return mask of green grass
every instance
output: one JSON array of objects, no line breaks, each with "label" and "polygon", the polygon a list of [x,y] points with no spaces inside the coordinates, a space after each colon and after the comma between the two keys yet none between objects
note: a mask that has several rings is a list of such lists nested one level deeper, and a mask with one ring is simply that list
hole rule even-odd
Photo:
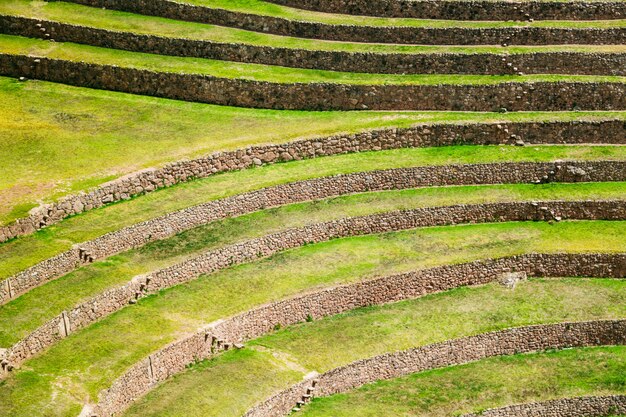
[{"label": "green grass", "polygon": [[[115,204],[79,215],[30,235],[0,245],[0,278],[5,278],[39,262],[70,248],[72,244],[82,242],[112,231],[173,211],[212,200],[273,185],[323,176],[379,169],[459,163],[482,163],[512,161],[533,161],[626,159],[626,147],[610,146],[542,146],[524,147],[500,146],[451,146],[436,148],[406,149],[341,155],[280,164],[218,175],[165,189],[128,201]],[[69,144],[55,138],[69,138],[71,126],[57,132],[42,129],[45,134],[39,143],[50,149],[47,157],[35,158],[37,147],[23,147],[21,151],[1,152],[1,166],[9,166],[16,157],[22,156],[22,161],[29,160],[31,171],[25,169],[21,172],[28,176],[35,176],[37,168],[60,160],[67,161],[61,156],[64,148],[68,153]],[[75,162],[82,158],[97,167],[97,161],[106,161],[98,142],[94,141],[71,159]],[[534,120],[550,120],[554,115],[545,114],[525,115],[510,115],[513,121]],[[578,117],[576,112],[556,115],[561,120],[592,118],[589,113]],[[66,165],[57,166],[60,172],[67,166],[66,178],[75,175],[68,160]],[[134,158],[135,152],[122,152],[127,161]],[[497,120],[495,115],[484,115],[484,121]],[[118,149],[131,146],[125,141],[120,141]],[[448,115],[453,122],[455,117],[464,117],[462,113]],[[115,113],[121,122],[126,112]],[[92,103],[94,109],[105,100]],[[138,127],[149,126],[149,119]],[[182,113],[174,112],[171,120]],[[150,102],[145,102],[145,109],[149,108]],[[146,130],[146,137],[154,130]],[[81,124],[85,130],[88,124]],[[162,115],[169,109],[164,108]],[[26,183],[20,189],[28,187]],[[2,177],[11,175],[7,172]]]},{"label": "green grass", "polygon": [[406,18],[387,18],[343,15],[337,14],[330,14],[291,8],[266,2],[261,0],[188,0],[184,1],[180,0],[179,3],[185,3],[246,13],[285,18],[285,19],[330,24],[339,24],[363,26],[398,26],[421,27],[448,27],[455,26],[471,28],[496,27],[517,27],[521,26],[534,27],[556,27],[575,28],[598,27],[624,27],[626,20],[588,21],[547,21],[525,22],[503,21],[491,21],[487,22],[473,21],[431,20]]},{"label": "green grass", "polygon": [[204,59],[200,58],[176,57],[123,51],[62,42],[52,42],[36,39],[4,35],[0,35],[0,53],[28,55],[125,67],[162,72],[198,74],[231,79],[242,79],[278,83],[336,83],[360,85],[467,85],[491,85],[508,82],[625,82],[626,77],[622,76],[563,75],[553,74],[525,75],[457,75],[435,74],[371,74],[301,69]]},{"label": "green grass", "polygon": [[27,335],[47,320],[76,305],[82,300],[100,293],[106,289],[131,280],[133,276],[171,265],[211,249],[293,227],[347,217],[372,214],[387,211],[440,205],[471,204],[500,201],[543,200],[626,199],[626,183],[590,183],[584,184],[518,185],[435,188],[360,194],[309,203],[289,205],[199,227],[166,240],[155,242],[137,250],[129,251],[83,268],[35,289],[0,307],[0,347],[8,347]]},{"label": "green grass", "polygon": [[608,347],[567,350],[540,354],[520,355],[490,359],[466,365],[427,372],[397,379],[368,385],[353,392],[314,400],[311,406],[305,407],[301,415],[306,417],[321,416],[345,417],[357,415],[365,417],[376,416],[420,416],[427,417],[455,415],[468,412],[479,412],[486,409],[514,404],[578,396],[626,394],[626,347]]},{"label": "green grass", "polygon": [[[626,282],[614,280],[554,279],[537,279],[521,284],[513,292],[495,283],[480,287],[458,289],[409,301],[360,309],[339,315],[286,328],[248,343],[243,351],[228,352],[221,357],[192,366],[188,371],[166,382],[139,402],[127,415],[133,416],[242,415],[247,408],[295,382],[311,371],[323,372],[359,359],[465,336],[513,327],[542,323],[620,317],[625,314]],[[460,407],[452,401],[473,401],[497,398],[498,389],[482,393],[485,384],[467,386],[458,392],[449,392],[447,384],[435,385],[423,391],[428,400],[413,392],[422,388],[414,379],[441,373],[437,371],[393,381],[388,390],[379,389],[378,383],[337,410],[343,412],[352,406],[355,411],[352,415],[372,415],[370,409],[380,412],[385,406],[390,408],[384,415],[415,415],[407,412],[402,405],[417,413],[431,411],[433,415],[449,415]],[[544,384],[531,385],[517,395],[555,395],[559,390],[576,384],[580,388],[591,390],[591,381],[602,382],[602,371],[611,370],[611,377],[615,379],[618,369],[610,369],[605,357],[605,366],[594,363],[596,377],[591,376],[588,369],[564,380],[543,393]],[[515,381],[515,373],[507,373],[502,379],[493,379],[493,385],[506,386]],[[328,400],[319,400],[319,404],[343,404],[338,396]],[[404,380],[413,381],[415,390],[397,383]],[[433,401],[431,389],[439,389],[439,401]],[[541,371],[529,365],[526,377]],[[621,386],[614,387],[616,391],[626,391],[624,379]],[[620,356],[621,370],[626,364],[626,356]],[[439,408],[431,409],[434,405],[446,407],[446,401],[450,402],[444,412]],[[299,371],[297,375],[284,382],[294,371]],[[466,385],[462,377],[457,388]],[[324,415],[336,415],[334,409]],[[225,371],[233,377],[224,379]],[[318,409],[316,402],[310,411]],[[484,375],[486,381],[492,376]],[[395,386],[396,395],[391,394]],[[468,374],[470,378],[479,376]]]},{"label": "green grass", "polygon": [[[312,288],[357,281],[364,278],[449,263],[531,252],[554,252],[623,251],[626,232],[626,222],[563,222],[552,225],[545,223],[511,223],[429,228],[396,233],[342,239],[314,245],[283,253],[268,259],[228,269],[143,299],[135,306],[121,310],[98,323],[59,342],[42,355],[29,361],[0,386],[0,415],[66,415],[78,412],[82,402],[92,399],[126,368],[153,351],[186,333],[195,331],[200,325],[270,301],[287,297]],[[611,308],[621,308],[625,303],[610,303]],[[575,305],[585,304],[576,299]]]},{"label": "green grass", "polygon": [[[512,114],[448,112],[307,112],[260,110],[217,106],[95,90],[38,81],[20,83],[13,79],[0,77],[0,110],[5,117],[0,118],[0,166],[12,168],[0,170],[0,225],[25,215],[41,202],[50,202],[61,196],[90,188],[117,177],[148,167],[159,166],[172,161],[204,155],[219,150],[229,150],[257,144],[286,142],[301,138],[387,127],[406,127],[414,124],[436,122],[473,122],[625,118],[625,112],[518,113]],[[13,273],[1,267],[0,275]]]},{"label": "green grass", "polygon": [[399,53],[405,54],[416,53],[489,53],[510,54],[560,51],[597,53],[602,52],[610,52],[617,53],[626,51],[626,45],[596,45],[518,46],[505,47],[490,45],[462,46],[435,46],[357,43],[324,41],[273,35],[220,26],[187,22],[83,6],[71,3],[22,0],[6,0],[0,6],[0,13],[54,21],[117,31],[123,31],[141,34],[230,43],[240,43],[252,45],[313,50],[356,52]]}]

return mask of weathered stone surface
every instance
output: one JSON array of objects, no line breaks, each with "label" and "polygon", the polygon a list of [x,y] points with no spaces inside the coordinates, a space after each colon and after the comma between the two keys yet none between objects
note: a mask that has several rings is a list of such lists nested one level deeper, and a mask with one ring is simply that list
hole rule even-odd
[{"label": "weathered stone surface", "polygon": [[[441,166],[431,166],[356,173],[290,183],[241,194],[187,208],[112,232],[88,242],[84,242],[65,252],[37,264],[5,280],[0,283],[0,305],[50,280],[70,272],[80,266],[128,250],[140,247],[150,242],[169,237],[180,232],[218,220],[272,207],[299,202],[316,200],[353,193],[413,188],[427,186],[511,183],[626,181],[626,161],[572,162],[562,161],[558,163],[507,163]],[[567,163],[568,169],[563,169],[563,163]]]},{"label": "weathered stone surface", "polygon": [[[83,212],[121,199],[122,193],[127,193],[131,183],[146,184],[142,192],[148,192],[194,178],[203,178],[217,173],[254,167],[253,158],[263,159],[266,164],[286,161],[356,152],[404,148],[469,144],[483,145],[504,144],[513,144],[516,138],[523,137],[526,144],[574,144],[578,143],[623,144],[626,136],[626,124],[619,119],[598,122],[555,122],[467,124],[462,125],[448,124],[423,125],[400,129],[393,128],[376,130],[353,134],[303,140],[277,145],[258,146],[227,152],[218,152],[201,158],[176,162],[161,168],[141,171],[104,184],[89,192],[65,197],[53,204],[46,204],[32,210],[30,215],[0,229],[0,242],[25,234],[20,226],[28,225],[37,230],[79,213],[73,210],[64,211],[60,208],[69,202],[71,208],[77,200],[83,204]],[[272,154],[275,158],[271,159],[266,156]]]},{"label": "weathered stone surface", "polygon": [[365,306],[376,305],[413,298],[466,285],[481,285],[497,280],[502,273],[513,270],[525,271],[528,275],[546,277],[571,276],[625,278],[626,274],[626,253],[616,254],[531,254],[438,267],[328,288],[262,306],[227,319],[212,323],[197,332],[167,346],[132,367],[115,381],[111,388],[101,393],[99,409],[102,415],[116,414],[122,411],[136,399],[172,375],[185,369],[188,364],[220,353],[227,345],[235,345],[272,331],[278,322],[284,326],[306,321],[309,316],[316,319]]},{"label": "weathered stone surface", "polygon": [[[317,381],[314,396],[321,397],[349,391],[371,382],[395,378],[427,370],[472,362],[491,357],[566,348],[626,344],[626,320],[608,320],[522,327],[453,340],[399,352],[382,355],[358,361],[332,370],[315,377]],[[295,404],[293,399],[301,384],[278,394],[248,411],[244,417],[275,417],[288,415]],[[564,414],[552,414],[560,417]],[[499,416],[508,414],[493,414]]]},{"label": "weathered stone surface", "polygon": [[182,100],[232,106],[286,110],[425,110],[460,111],[494,111],[503,107],[511,111],[626,110],[626,83],[616,82],[601,82],[567,81],[550,82],[538,81],[503,82],[492,84],[448,84],[428,85],[424,84],[404,85],[384,84],[376,85],[337,83],[286,83],[259,81],[237,78],[221,78],[208,75],[153,71],[133,68],[48,58],[39,58],[42,62],[34,64],[35,57],[2,53],[0,57],[0,75],[17,77],[21,76],[72,85]]},{"label": "weathered stone surface", "polygon": [[294,49],[194,40],[119,32],[14,16],[0,16],[0,32],[31,37],[42,37],[35,24],[45,25],[56,41],[82,43],[96,46],[140,52],[179,56],[195,57],[309,69],[355,72],[411,74],[516,74],[521,70],[527,74],[544,74],[548,73],[588,75],[626,75],[626,53],[614,53],[547,52],[523,54],[511,54],[477,53],[473,54],[453,53],[438,53],[416,54],[394,53],[388,54]]},{"label": "weathered stone surface", "polygon": [[[9,349],[8,357],[12,366],[16,366],[67,335],[59,330],[63,328],[62,321],[67,320],[64,326],[69,333],[83,328],[127,306],[142,296],[193,280],[204,274],[209,274],[239,264],[252,261],[307,244],[323,242],[338,238],[405,230],[419,227],[474,223],[517,221],[551,221],[556,216],[573,220],[624,220],[626,216],[626,206],[623,201],[586,201],[527,203],[529,202],[449,206],[389,212],[366,216],[347,218],[290,229],[216,249],[166,268],[133,278],[129,283],[106,291],[80,304],[66,313],[45,324]],[[520,267],[518,271],[526,270]]]},{"label": "weathered stone surface", "polygon": [[461,417],[574,417],[602,417],[610,415],[617,415],[626,414],[626,396],[622,395],[614,395],[612,396],[593,396],[557,399],[548,401],[513,405],[501,408],[485,410],[477,414],[467,414]]},{"label": "weathered stone surface", "polygon": [[504,28],[433,28],[421,27],[332,25],[321,23],[291,20],[269,16],[244,13],[193,5],[167,0],[71,0],[75,3],[183,20],[234,27],[253,31],[304,38],[323,39],[340,41],[409,44],[438,44],[461,45],[481,44],[498,45],[505,41],[510,45],[520,45],[595,44],[626,44],[626,28],[595,29],[577,28],[510,27]]},{"label": "weathered stone surface", "polygon": [[408,18],[456,20],[510,20],[527,21],[531,19],[538,20],[608,20],[626,17],[626,6],[623,2],[609,1],[588,2],[584,1],[570,1],[566,3],[555,1],[492,1],[476,0],[460,2],[455,0],[388,0],[382,1],[360,0],[266,0],[266,1],[291,7],[333,13]]}]

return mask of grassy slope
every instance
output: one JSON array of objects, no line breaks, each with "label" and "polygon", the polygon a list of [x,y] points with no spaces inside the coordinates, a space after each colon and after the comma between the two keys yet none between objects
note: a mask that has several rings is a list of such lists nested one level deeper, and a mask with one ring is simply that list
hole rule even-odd
[{"label": "grassy slope", "polygon": [[477,122],[503,120],[571,120],[577,118],[625,117],[626,113],[608,112],[495,114],[491,113],[401,112],[303,112],[258,110],[206,105],[65,86],[58,84],[35,81],[20,83],[13,79],[0,77],[0,110],[4,116],[0,121],[0,224],[26,215],[28,210],[42,201],[48,202],[62,195],[92,187],[111,179],[141,169],[188,157],[195,157],[215,151],[239,148],[254,144],[288,142],[297,138],[319,136],[392,126],[403,127],[418,123],[439,122]]},{"label": "grassy slope", "polygon": [[232,268],[171,289],[142,300],[134,307],[122,310],[100,322],[59,342],[43,355],[29,361],[0,386],[0,396],[7,400],[0,403],[0,415],[65,415],[77,413],[82,402],[92,398],[126,368],[148,354],[185,333],[196,330],[200,325],[272,300],[284,298],[304,290],[379,275],[453,262],[536,251],[618,251],[624,249],[625,224],[621,222],[563,222],[552,225],[545,223],[517,223],[431,228],[381,235],[343,239],[293,250],[265,260]]},{"label": "grassy slope", "polygon": [[434,46],[412,45],[375,44],[323,41],[272,35],[220,26],[187,22],[83,6],[71,3],[22,0],[7,0],[0,5],[0,13],[56,21],[117,31],[125,31],[142,34],[204,40],[231,43],[242,43],[254,45],[314,50],[391,53],[441,53],[445,52],[468,53],[520,53],[554,51],[601,52],[626,52],[626,45],[592,45],[526,46],[514,46],[505,48],[498,46]]},{"label": "grassy slope", "polygon": [[349,394],[315,400],[313,405],[303,410],[302,417],[322,416],[345,417],[357,415],[365,417],[382,416],[417,416],[430,417],[480,411],[485,409],[513,404],[577,396],[626,394],[626,349],[622,347],[606,348],[577,349],[536,355],[522,355],[491,359],[477,363],[418,374],[396,380],[369,385]]},{"label": "grassy slope", "polygon": [[[73,244],[94,238],[108,232],[176,210],[215,199],[281,183],[337,174],[390,168],[461,163],[482,163],[512,161],[538,161],[612,159],[626,160],[626,147],[604,146],[537,146],[529,147],[493,146],[453,146],[449,147],[414,149],[406,149],[334,156],[281,164],[219,175],[165,189],[128,201],[112,205],[73,217],[30,236],[23,237],[0,245],[0,278],[4,278],[69,248]],[[55,135],[46,135],[40,144],[49,148],[50,155],[45,160],[48,165],[68,146],[62,141],[55,142]],[[41,161],[36,159],[32,148],[23,148],[17,155],[32,155],[30,169],[34,171]],[[74,161],[84,158],[94,163],[88,151],[99,152],[98,143],[94,142],[92,146],[85,149],[81,156],[73,156]],[[13,158],[11,152],[4,154],[0,154],[8,166]],[[513,115],[514,120],[524,120],[531,116]],[[568,119],[577,117],[576,113],[561,115]],[[122,140],[118,147],[131,146]],[[149,126],[147,122],[138,126]],[[66,176],[74,175],[71,170]],[[135,155],[123,154],[130,158]],[[123,114],[119,113],[117,117],[122,118]],[[66,133],[60,137],[69,137]]]},{"label": "grassy slope", "polygon": [[469,21],[465,22],[442,20],[429,20],[405,18],[388,18],[356,16],[323,13],[291,8],[258,0],[176,0],[180,3],[186,3],[247,13],[286,18],[286,19],[331,24],[343,24],[363,26],[398,26],[421,27],[439,27],[460,26],[473,28],[484,27],[509,27],[516,26],[539,27],[622,27],[626,24],[626,20],[590,21],[551,21],[519,22],[509,21],[485,22]]},{"label": "grassy slope", "polygon": [[[469,335],[511,327],[541,323],[619,317],[625,314],[626,281],[565,279],[551,280],[538,279],[522,284],[512,291],[495,284],[473,288],[465,288],[410,301],[361,309],[344,314],[290,327],[248,343],[246,350],[226,353],[223,357],[196,365],[183,374],[164,384],[139,402],[128,414],[133,416],[240,415],[250,406],[283,387],[298,380],[312,370],[322,372],[362,358]],[[406,415],[404,406],[418,413],[429,409],[435,415],[449,415],[460,407],[452,401],[476,401],[477,397],[497,398],[498,391],[476,395],[483,390],[484,384],[464,386],[466,378],[479,378],[479,374],[470,374],[459,380],[458,391],[447,395],[448,385],[434,385],[423,392],[424,398],[409,389],[419,390],[422,385],[409,378],[416,386],[393,385],[387,389],[369,389],[344,406],[342,401],[319,400],[320,404],[341,404],[324,415],[344,415],[346,409],[353,407],[353,415],[371,415],[370,408],[379,412],[385,407],[389,407],[385,415]],[[604,357],[604,366],[594,362],[595,378],[591,374],[591,370],[581,366],[575,382],[580,389],[590,391],[598,384],[606,390],[610,389],[602,375],[606,371],[614,380],[626,364],[626,349],[619,349],[619,368]],[[574,388],[572,380],[565,378],[542,395],[554,395],[560,391]],[[517,394],[531,396],[541,394],[545,385],[539,383]],[[526,377],[542,371],[520,363],[519,372],[526,368]],[[515,374],[507,374],[505,380],[493,381],[494,386],[511,384]],[[439,401],[432,400],[433,390],[439,389]],[[226,369],[232,377],[222,378]],[[372,399],[364,399],[366,393],[372,395]],[[294,371],[299,371],[297,377],[290,376]]]},{"label": "grassy slope", "polygon": [[[461,163],[483,163],[513,161],[537,161],[613,159],[626,160],[626,147],[604,146],[536,146],[523,148],[508,146],[453,146],[449,147],[414,149],[405,149],[334,156],[280,164],[218,175],[169,188],[134,199],[81,214],[38,232],[0,245],[0,278],[5,278],[34,264],[69,248],[73,244],[94,238],[108,232],[196,204],[244,192],[287,182],[338,174],[381,169]],[[53,143],[51,137],[48,145],[62,151],[63,142]],[[51,163],[54,157],[45,159]]]},{"label": "grassy slope", "polygon": [[291,205],[197,228],[169,239],[151,244],[141,249],[124,253],[86,267],[34,290],[0,307],[0,347],[8,347],[51,318],[72,307],[82,300],[99,293],[105,289],[129,281],[133,276],[161,268],[211,249],[292,227],[346,217],[371,214],[379,212],[419,207],[460,204],[471,204],[498,201],[563,199],[568,200],[626,198],[626,183],[601,183],[597,184],[556,184],[544,186],[525,185],[439,188],[361,194],[313,203]]},{"label": "grassy slope", "polygon": [[471,84],[482,85],[489,85],[506,82],[553,82],[560,81],[583,82],[625,82],[626,76],[550,75],[463,75],[421,74],[413,75],[352,73],[289,68],[283,67],[241,63],[195,58],[177,57],[129,52],[69,43],[51,42],[30,38],[0,35],[0,53],[21,54],[102,64],[165,72],[202,74],[218,77],[252,80],[279,83],[336,83],[378,85],[388,84],[405,85]]}]

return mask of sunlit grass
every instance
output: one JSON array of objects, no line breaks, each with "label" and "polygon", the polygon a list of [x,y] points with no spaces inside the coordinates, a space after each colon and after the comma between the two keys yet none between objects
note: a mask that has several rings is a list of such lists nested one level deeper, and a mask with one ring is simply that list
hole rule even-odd
[{"label": "sunlit grass", "polygon": [[624,222],[580,221],[555,223],[508,223],[429,228],[395,233],[342,239],[292,250],[264,260],[228,269],[143,299],[136,305],[122,310],[56,344],[45,353],[29,361],[0,387],[0,396],[8,400],[0,403],[0,415],[65,415],[79,409],[82,402],[93,398],[128,367],[150,353],[188,332],[193,332],[201,325],[273,300],[285,298],[303,291],[335,284],[353,282],[365,278],[438,265],[531,252],[558,252],[623,251],[626,232]]}]

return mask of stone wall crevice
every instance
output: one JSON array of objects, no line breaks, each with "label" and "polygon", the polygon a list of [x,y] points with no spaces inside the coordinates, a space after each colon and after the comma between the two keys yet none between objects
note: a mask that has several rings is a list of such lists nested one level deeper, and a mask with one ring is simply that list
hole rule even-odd
[{"label": "stone wall crevice", "polygon": [[[482,123],[470,124],[425,124],[407,128],[391,128],[374,130],[353,134],[340,134],[327,137],[309,139],[281,144],[256,146],[232,151],[218,152],[200,158],[175,162],[159,168],[140,171],[102,185],[90,191],[63,197],[56,202],[36,207],[29,215],[0,228],[0,242],[30,234],[45,227],[59,222],[68,217],[148,192],[219,173],[245,169],[268,164],[349,153],[406,148],[455,145],[482,145],[513,144],[521,140],[527,144],[626,144],[626,123],[622,120],[605,120],[603,121]],[[68,256],[65,262],[78,257],[77,253]]]},{"label": "stone wall crevice", "polygon": [[37,264],[2,281],[0,287],[0,305],[52,280],[90,263],[125,251],[138,248],[150,242],[167,238],[179,233],[216,221],[274,207],[301,202],[319,200],[348,194],[436,186],[560,182],[597,182],[626,181],[626,161],[592,161],[588,162],[560,161],[541,163],[503,163],[430,166],[364,172],[300,181],[261,189],[193,206],[111,232],[93,240],[77,244],[71,249]]},{"label": "stone wall crevice", "polygon": [[602,29],[533,27],[528,26],[495,28],[466,28],[458,27],[444,28],[385,26],[334,25],[318,22],[309,22],[194,5],[168,0],[70,0],[74,3],[97,7],[181,20],[212,24],[271,34],[304,38],[353,42],[436,45],[475,45],[480,44],[499,45],[505,42],[510,45],[613,44],[618,45],[626,43],[626,28],[615,27]]},{"label": "stone wall crevice", "polygon": [[541,52],[508,54],[504,47],[501,53],[376,53],[298,49],[247,44],[227,43],[121,32],[76,25],[53,21],[15,16],[0,15],[0,30],[6,34],[36,38],[53,39],[58,42],[70,42],[137,52],[176,56],[202,58],[298,68],[336,71],[397,74],[466,74],[507,75],[521,73],[527,74],[626,75],[626,53]]},{"label": "stone wall crevice", "polygon": [[196,332],[168,345],[131,367],[112,384],[110,388],[100,393],[98,405],[86,408],[97,409],[100,416],[120,414],[137,399],[171,376],[184,371],[189,364],[212,357],[236,345],[273,331],[275,324],[286,326],[304,322],[310,317],[317,319],[362,307],[377,305],[411,299],[464,286],[483,285],[500,279],[502,275],[514,271],[536,277],[554,277],[571,276],[626,278],[626,253],[608,254],[540,254],[534,253],[503,258],[482,260],[460,264],[443,266],[394,275],[313,291],[284,300],[270,303],[232,317],[214,322]]},{"label": "stone wall crevice", "polygon": [[[387,212],[365,216],[340,219],[281,231],[209,251],[171,266],[136,277],[126,284],[108,290],[78,305],[44,324],[4,352],[8,367],[14,368],[66,337],[65,328],[74,333],[117,311],[136,303],[140,298],[233,266],[261,259],[309,244],[325,242],[335,239],[399,231],[424,227],[476,223],[522,221],[598,220],[626,220],[626,204],[621,200],[606,201],[558,201],[499,203],[449,206]],[[69,326],[64,323],[65,317],[69,318]]]},{"label": "stone wall crevice", "polygon": [[588,2],[584,1],[570,1],[566,3],[557,1],[513,1],[499,2],[478,0],[462,2],[454,0],[390,0],[380,1],[358,0],[264,0],[268,2],[295,8],[331,13],[384,17],[450,20],[506,20],[526,21],[531,18],[535,20],[608,20],[626,17],[626,6],[623,2],[607,1]]},{"label": "stone wall crevice", "polygon": [[[315,390],[313,397],[324,397],[353,390],[368,383],[396,378],[424,371],[469,363],[497,356],[540,352],[556,349],[619,345],[626,345],[626,320],[604,320],[595,321],[539,325],[515,328],[472,336],[360,360],[314,377]],[[276,417],[288,415],[296,405],[295,399],[304,395],[301,383],[272,397],[248,411],[243,417]]]},{"label": "stone wall crevice", "polygon": [[542,402],[538,402],[519,404],[486,410],[476,414],[466,414],[461,417],[561,417],[565,416],[570,417],[603,417],[611,415],[617,415],[626,414],[626,395],[608,395],[606,396],[591,396],[567,398],[561,398]]}]

